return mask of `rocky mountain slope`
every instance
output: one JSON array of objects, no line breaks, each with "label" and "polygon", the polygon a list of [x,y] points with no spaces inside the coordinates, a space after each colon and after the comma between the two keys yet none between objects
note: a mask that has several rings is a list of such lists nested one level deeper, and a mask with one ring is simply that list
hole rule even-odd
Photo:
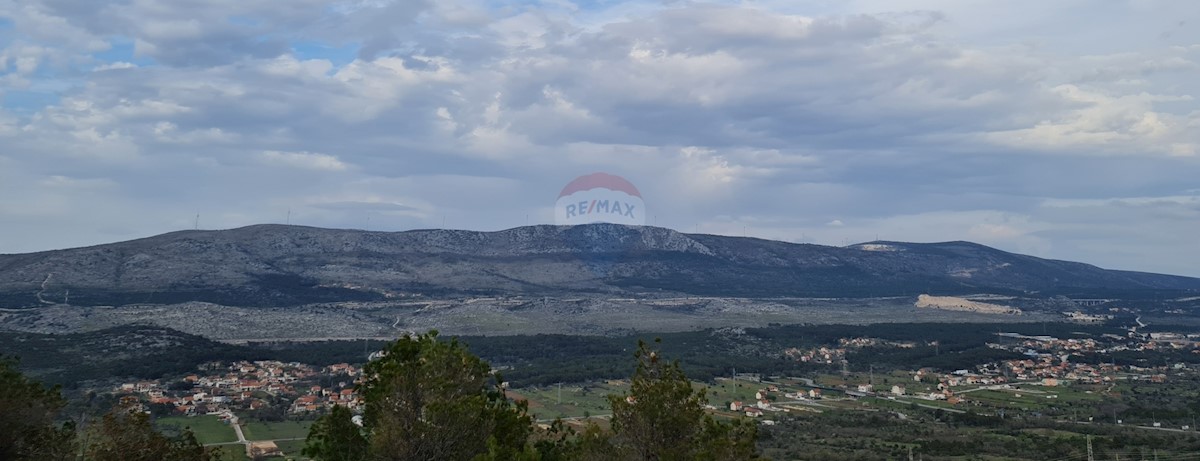
[{"label": "rocky mountain slope", "polygon": [[238,306],[280,306],[325,302],[490,294],[557,295],[572,293],[642,296],[657,294],[762,297],[855,297],[933,294],[999,293],[1101,297],[1139,294],[1200,292],[1200,279],[1101,269],[1091,265],[1018,255],[967,242],[931,243],[873,242],[845,247],[785,243],[759,239],[682,233],[662,228],[599,224],[580,226],[528,226],[496,232],[433,230],[374,232],[276,225],[260,225],[222,231],[181,231],[138,240],[74,249],[0,256],[0,307],[33,307],[52,304],[107,305],[201,301]]}]

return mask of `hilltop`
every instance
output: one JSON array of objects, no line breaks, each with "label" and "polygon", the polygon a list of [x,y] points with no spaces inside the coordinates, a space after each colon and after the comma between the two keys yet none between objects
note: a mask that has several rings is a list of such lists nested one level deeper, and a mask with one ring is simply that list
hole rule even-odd
[{"label": "hilltop", "polygon": [[602,295],[606,296],[829,297],[848,298],[986,293],[1037,296],[1139,297],[1200,292],[1200,279],[1104,269],[1081,263],[1043,259],[1004,251],[968,242],[923,243],[871,242],[843,247],[790,243],[752,238],[683,233],[655,227],[598,224],[578,226],[529,226],[494,232],[454,230],[417,230],[401,232],[375,232],[278,225],[259,225],[227,230],[175,232],[137,240],[81,248],[0,256],[0,307],[23,308],[60,304],[87,306],[205,302],[234,306],[286,306],[316,303],[500,295],[527,296]]}]

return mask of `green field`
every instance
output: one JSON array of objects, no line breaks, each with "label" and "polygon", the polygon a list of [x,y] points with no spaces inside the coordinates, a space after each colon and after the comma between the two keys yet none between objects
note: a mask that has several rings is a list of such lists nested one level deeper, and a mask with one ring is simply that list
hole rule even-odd
[{"label": "green field", "polygon": [[221,456],[216,459],[220,461],[248,461],[249,458],[245,455],[245,446],[241,444],[233,444],[229,445],[222,445],[218,447],[221,451]]},{"label": "green field", "polygon": [[[715,384],[697,383],[692,383],[696,387],[704,387],[708,389],[707,394],[709,403],[721,409],[728,409],[729,402],[737,401],[741,401],[747,404],[751,404],[755,402],[755,393],[759,390],[765,388],[765,384],[744,381],[722,380],[718,380]],[[782,393],[778,393],[775,397],[782,398]]]},{"label": "green field", "polygon": [[628,383],[608,381],[565,385],[561,386],[561,402],[559,398],[559,386],[541,387],[531,387],[515,389],[510,392],[510,397],[523,398],[529,400],[529,413],[539,420],[609,414],[612,410],[606,396],[613,394],[622,394],[628,391]]},{"label": "green field", "polygon": [[306,437],[312,422],[310,421],[287,421],[283,422],[243,422],[242,427],[243,433],[247,440],[251,441],[302,438]]},{"label": "green field", "polygon": [[[561,403],[559,399],[559,390],[558,386],[518,388],[510,391],[510,396],[529,400],[529,412],[540,420],[602,415],[611,414],[611,408],[606,396],[615,394],[619,395],[628,391],[628,382],[605,381],[579,384],[563,385],[561,389]],[[765,388],[766,384],[743,381],[720,380],[715,383],[692,382],[695,389],[706,388],[709,403],[721,409],[728,409],[728,402],[739,401],[750,403],[755,402],[755,391]],[[782,392],[772,394],[774,399],[783,399],[783,392],[794,390],[790,387]]]},{"label": "green field", "polygon": [[195,435],[198,441],[202,444],[233,442],[237,441],[237,437],[233,428],[220,421],[216,416],[205,415],[193,417],[174,416],[158,418],[154,424],[160,428],[170,428],[176,430],[181,430],[189,427]]},{"label": "green field", "polygon": [[301,455],[301,452],[304,446],[304,440],[296,440],[294,441],[278,441],[276,444],[284,454],[284,459],[293,459],[299,461],[309,460],[310,459]]}]

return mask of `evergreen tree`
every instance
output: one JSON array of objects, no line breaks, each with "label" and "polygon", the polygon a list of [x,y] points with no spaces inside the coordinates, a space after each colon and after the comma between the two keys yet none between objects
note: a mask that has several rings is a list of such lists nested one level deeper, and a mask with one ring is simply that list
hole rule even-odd
[{"label": "evergreen tree", "polygon": [[367,459],[368,443],[362,432],[361,428],[352,421],[352,415],[349,409],[341,406],[335,406],[330,413],[318,419],[311,427],[302,453],[307,456],[319,461],[359,461]]},{"label": "evergreen tree", "polygon": [[55,425],[55,419],[65,404],[58,387],[47,388],[40,383],[27,378],[17,371],[17,360],[0,356],[0,460],[49,460],[70,458],[73,451],[74,430],[71,424]]},{"label": "evergreen tree", "polygon": [[609,397],[613,413],[612,419],[613,443],[617,454],[627,459],[654,461],[677,461],[703,459],[756,459],[756,426],[752,423],[719,423],[704,412],[706,390],[694,389],[677,362],[667,361],[645,343],[640,341],[636,355],[637,365],[632,380],[629,394]]},{"label": "evergreen tree", "polygon": [[207,449],[200,444],[189,429],[177,436],[169,437],[157,431],[153,428],[148,414],[119,406],[103,416],[101,423],[88,429],[85,444],[86,459],[90,461],[211,461],[216,460],[219,454],[218,449]]},{"label": "evergreen tree", "polygon": [[506,399],[499,376],[494,376],[488,364],[470,353],[457,340],[438,342],[436,330],[428,334],[401,338],[389,346],[384,357],[367,365],[363,371],[367,379],[360,387],[365,403],[364,426],[368,435],[371,459],[386,460],[465,460],[490,454],[498,459],[509,459],[524,451],[533,426],[524,406],[515,404]]}]

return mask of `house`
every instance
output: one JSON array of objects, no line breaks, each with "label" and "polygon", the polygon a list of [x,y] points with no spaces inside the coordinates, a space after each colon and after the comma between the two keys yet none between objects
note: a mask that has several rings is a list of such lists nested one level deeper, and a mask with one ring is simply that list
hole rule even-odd
[{"label": "house", "polygon": [[858,392],[867,393],[871,392],[873,387],[872,385],[868,384],[861,384],[857,386],[857,388]]},{"label": "house", "polygon": [[894,395],[901,396],[905,394],[905,389],[903,386],[895,385],[891,388],[891,393]]},{"label": "house", "polygon": [[821,390],[819,389],[810,389],[808,393],[809,397],[813,399],[817,399],[821,398],[822,394]]},{"label": "house", "polygon": [[733,401],[735,402],[731,402],[729,407],[731,411],[739,411],[743,408],[744,404],[740,401]]},{"label": "house", "polygon": [[251,442],[247,444],[246,451],[247,456],[252,459],[256,459],[264,457],[278,456],[282,455],[282,453],[275,443],[270,441],[262,441],[260,442]]},{"label": "house", "polygon": [[763,410],[753,407],[746,407],[744,410],[746,416],[751,417],[761,417],[763,413]]}]

